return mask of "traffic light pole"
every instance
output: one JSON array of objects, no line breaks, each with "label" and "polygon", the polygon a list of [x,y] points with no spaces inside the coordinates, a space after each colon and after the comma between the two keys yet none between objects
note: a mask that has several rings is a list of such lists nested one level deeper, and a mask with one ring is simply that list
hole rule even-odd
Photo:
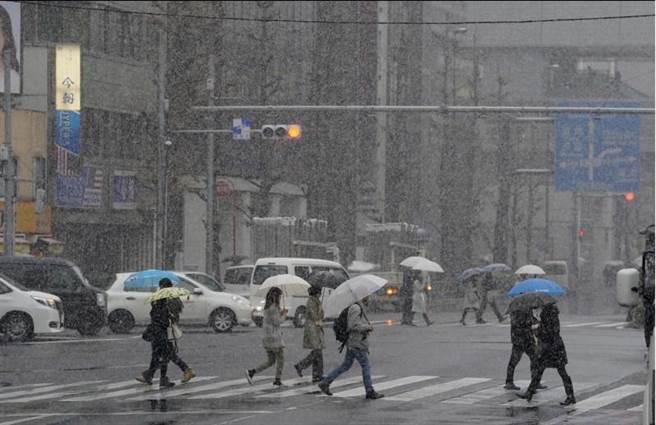
[{"label": "traffic light pole", "polygon": [[4,183],[4,255],[9,256],[14,256],[15,218],[14,204],[15,186],[15,170],[12,149],[12,121],[11,114],[12,110],[11,99],[11,70],[10,63],[13,50],[5,48],[3,57],[4,75],[4,122],[5,126],[4,143],[4,147],[5,151],[2,159],[5,160]]},{"label": "traffic light pole", "polygon": [[[206,209],[206,240],[205,271],[208,275],[213,276],[214,266],[213,268],[214,252],[214,191],[214,132],[208,133],[207,160],[207,176]],[[214,103],[215,71],[215,55],[209,55],[209,76],[207,81],[208,93],[208,107],[212,107]]]}]

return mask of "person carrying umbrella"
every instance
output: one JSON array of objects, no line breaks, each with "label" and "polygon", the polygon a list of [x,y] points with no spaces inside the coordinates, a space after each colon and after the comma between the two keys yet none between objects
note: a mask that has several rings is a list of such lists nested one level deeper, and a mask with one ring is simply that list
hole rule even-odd
[{"label": "person carrying umbrella", "polygon": [[363,382],[366,393],[366,399],[378,399],[384,397],[384,395],[375,391],[372,383],[369,359],[369,347],[368,336],[373,331],[373,327],[366,316],[365,307],[368,303],[368,297],[364,297],[362,300],[354,303],[348,307],[347,320],[347,324],[348,338],[346,342],[347,351],[343,363],[328,374],[318,385],[321,391],[328,396],[332,395],[329,386],[336,378],[351,368],[355,360],[357,360],[362,370]]},{"label": "person carrying umbrella", "polygon": [[413,288],[412,307],[410,317],[410,326],[416,326],[413,321],[414,315],[416,313],[421,314],[427,326],[431,326],[434,323],[430,319],[427,314],[426,287],[427,285],[421,280],[421,271],[415,271],[413,274]]},{"label": "person carrying umbrella", "polygon": [[568,362],[565,346],[560,334],[559,311],[555,304],[549,304],[544,306],[540,315],[540,324],[537,331],[538,343],[538,350],[536,358],[535,366],[532,371],[532,379],[525,393],[515,393],[519,397],[525,399],[530,402],[537,389],[543,374],[546,368],[556,368],[563,382],[567,398],[559,404],[566,406],[576,403],[572,381],[567,372],[565,367]]},{"label": "person carrying umbrella", "polygon": [[303,376],[302,371],[312,365],[312,383],[318,383],[323,377],[323,349],[325,348],[324,333],[322,326],[322,322],[324,318],[324,313],[319,295],[321,294],[321,288],[316,286],[311,286],[308,290],[309,297],[306,306],[305,314],[306,320],[304,327],[303,348],[311,350],[307,357],[294,365],[299,377]]},{"label": "person carrying umbrella", "polygon": [[267,355],[267,361],[253,369],[246,370],[246,377],[249,384],[253,384],[253,376],[258,373],[276,364],[276,371],[273,385],[279,387],[283,385],[281,379],[284,363],[284,349],[285,345],[282,339],[281,325],[287,313],[287,309],[281,309],[280,302],[282,294],[282,290],[277,287],[271,287],[266,296],[263,314],[263,327],[264,331],[263,346]]},{"label": "person carrying umbrella", "polygon": [[401,322],[402,325],[412,325],[412,308],[414,292],[413,277],[414,272],[411,270],[404,270],[403,275],[403,281],[399,293],[399,300],[401,304],[402,317]]},{"label": "person carrying umbrella", "polygon": [[496,303],[496,297],[498,294],[494,279],[491,272],[485,271],[483,274],[477,277],[478,287],[477,287],[481,302],[480,308],[478,309],[476,323],[481,324],[486,322],[482,317],[488,304],[489,303],[499,322],[503,322],[505,318],[501,313]]}]

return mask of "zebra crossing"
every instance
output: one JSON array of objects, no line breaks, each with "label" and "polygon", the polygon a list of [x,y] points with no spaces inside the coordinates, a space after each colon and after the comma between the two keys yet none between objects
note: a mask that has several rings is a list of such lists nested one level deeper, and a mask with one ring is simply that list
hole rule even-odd
[{"label": "zebra crossing", "polygon": [[[586,328],[609,329],[625,329],[631,326],[631,322],[602,321],[586,322],[581,322],[565,321],[561,323],[561,329],[565,330],[569,329]],[[469,323],[465,326],[460,323],[449,323],[438,325],[435,327],[467,327],[471,328],[478,327],[493,327],[508,328],[511,326],[508,320],[502,323],[491,322],[478,324],[476,323]]]},{"label": "zebra crossing", "polygon": [[[170,389],[159,390],[157,379],[152,386],[144,385],[132,380],[109,382],[101,380],[90,380],[61,384],[42,383],[0,388],[0,405],[23,404],[38,401],[56,401],[61,403],[110,402],[133,402],[170,399],[195,400],[212,400],[232,398],[248,398],[249,402],[260,399],[291,399],[295,397],[318,397],[326,399],[364,398],[364,392],[360,375],[343,377],[332,383],[333,397],[324,396],[308,378],[287,379],[283,388],[272,388],[272,376],[254,376],[254,385],[249,385],[244,378],[226,380],[215,376],[199,377],[186,384],[179,384]],[[375,374],[372,379],[377,390],[385,393],[382,403],[443,403],[447,405],[474,405],[509,407],[532,407],[556,403],[564,397],[564,388],[559,384],[537,393],[529,406],[525,400],[515,398],[513,392],[504,390],[503,383],[486,377],[473,377],[451,378],[428,375],[393,377]],[[645,390],[643,385],[624,385],[593,394],[602,385],[597,383],[574,383],[579,400],[575,407],[576,415],[607,407],[630,397],[635,403],[624,410],[635,415],[642,410],[642,402],[635,395]],[[529,381],[516,381],[518,385],[525,387]]]}]

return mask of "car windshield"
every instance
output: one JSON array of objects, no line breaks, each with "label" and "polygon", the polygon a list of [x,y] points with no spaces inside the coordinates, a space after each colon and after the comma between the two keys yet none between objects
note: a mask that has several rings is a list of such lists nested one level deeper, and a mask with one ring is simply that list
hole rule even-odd
[{"label": "car windshield", "polygon": [[268,278],[275,275],[284,274],[288,272],[287,266],[275,265],[262,265],[256,267],[254,273],[253,281],[253,285],[260,285]]},{"label": "car windshield", "polygon": [[225,288],[222,284],[210,276],[205,274],[199,273],[186,273],[185,275],[190,278],[200,283],[208,289],[215,292],[224,292]]}]

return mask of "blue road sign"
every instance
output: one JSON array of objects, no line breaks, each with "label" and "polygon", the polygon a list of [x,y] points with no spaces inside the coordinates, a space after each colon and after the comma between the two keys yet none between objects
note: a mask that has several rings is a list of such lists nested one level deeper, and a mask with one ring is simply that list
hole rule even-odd
[{"label": "blue road sign", "polygon": [[[622,193],[639,191],[640,163],[640,119],[638,115],[626,114],[604,115],[557,113],[555,119],[555,183],[556,191],[597,192],[611,192]],[[559,106],[588,107],[640,107],[638,102],[607,101],[562,101]]]},{"label": "blue road sign", "polygon": [[250,133],[252,126],[252,122],[248,119],[238,118],[233,119],[232,134],[234,140],[250,140]]},{"label": "blue road sign", "polygon": [[79,112],[71,111],[58,111],[56,113],[56,134],[55,141],[56,145],[61,147],[74,154],[80,155],[80,116]]}]

